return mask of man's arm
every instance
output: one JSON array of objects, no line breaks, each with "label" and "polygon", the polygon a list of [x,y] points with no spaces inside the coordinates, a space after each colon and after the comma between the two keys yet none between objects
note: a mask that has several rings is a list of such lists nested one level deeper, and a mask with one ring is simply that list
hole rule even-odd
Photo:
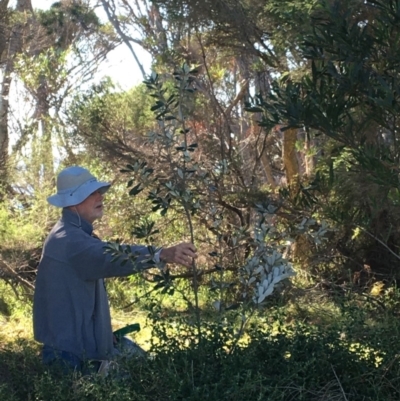
[{"label": "man's arm", "polygon": [[139,245],[135,246],[123,245],[122,248],[129,247],[132,255],[136,256],[135,263],[129,260],[125,262],[127,255],[123,255],[117,260],[113,261],[113,255],[106,252],[107,243],[94,238],[87,239],[79,241],[79,237],[75,240],[70,241],[68,248],[69,260],[70,264],[81,278],[85,280],[95,280],[103,278],[128,276],[153,266],[145,261],[151,258],[147,246],[143,246]]},{"label": "man's arm", "polygon": [[[134,263],[130,262],[122,263],[127,258],[123,256],[112,263],[113,256],[109,253],[105,253],[106,242],[99,241],[98,239],[90,238],[89,240],[81,241],[71,241],[69,248],[70,260],[71,264],[81,278],[85,280],[94,280],[103,278],[128,276],[154,266],[145,261],[151,258],[147,246],[137,245],[129,246],[133,255],[136,254],[137,258]],[[174,246],[162,249],[159,255],[160,261],[167,263],[176,263],[189,267],[196,256],[196,250],[192,243],[182,243]]]}]

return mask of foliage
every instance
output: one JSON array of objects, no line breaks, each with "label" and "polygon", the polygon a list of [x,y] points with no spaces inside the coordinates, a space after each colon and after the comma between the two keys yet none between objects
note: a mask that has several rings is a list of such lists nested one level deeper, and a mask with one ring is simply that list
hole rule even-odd
[{"label": "foliage", "polygon": [[[359,263],[368,265],[376,272],[392,277],[393,271],[390,266],[398,259],[396,250],[400,241],[396,228],[398,220],[396,193],[399,181],[397,164],[399,159],[397,130],[398,100],[398,44],[397,25],[395,16],[399,3],[390,1],[386,3],[371,1],[361,2],[316,2],[311,15],[312,32],[303,35],[301,54],[310,67],[303,77],[296,80],[287,75],[274,81],[270,93],[257,95],[253,103],[248,105],[248,111],[264,113],[260,125],[268,129],[284,120],[286,129],[292,127],[304,127],[307,132],[314,130],[329,137],[328,146],[324,148],[325,157],[320,159],[317,185],[312,192],[318,196],[313,200],[321,209],[320,213],[333,221],[343,236],[337,240],[345,246],[337,247],[346,256],[352,255]],[[363,231],[363,244],[358,251],[351,241],[355,228]],[[327,205],[322,198],[330,200]],[[384,219],[389,225],[381,224]]]},{"label": "foliage", "polygon": [[[202,246],[203,252],[207,249],[213,265],[211,269],[194,262],[189,273],[176,274],[168,269],[153,274],[154,289],[171,296],[180,290],[175,280],[182,278],[191,279],[193,292],[180,293],[193,313],[198,332],[198,342],[202,341],[204,330],[200,315],[199,288],[204,282],[214,294],[208,301],[223,319],[227,311],[236,310],[241,322],[235,341],[230,346],[234,349],[245,332],[245,328],[257,308],[263,306],[267,297],[280,288],[280,282],[294,275],[291,263],[282,255],[296,235],[307,235],[318,247],[323,245],[328,229],[326,223],[300,214],[295,218],[296,224],[292,224],[288,231],[277,225],[275,220],[281,206],[272,197],[254,205],[247,204],[249,215],[247,223],[232,230],[233,226],[223,222],[225,214],[229,218],[229,208],[219,208],[212,193],[221,179],[229,179],[231,166],[224,160],[211,165],[196,155],[197,150],[202,148],[202,144],[192,141],[188,115],[192,103],[188,97],[194,93],[191,85],[194,81],[195,71],[185,65],[174,73],[175,86],[165,85],[155,73],[145,82],[155,102],[152,108],[159,125],[158,129],[149,133],[147,139],[157,157],[157,164],[150,164],[147,160],[137,160],[123,169],[122,173],[129,174],[128,185],[130,195],[142,199],[146,197],[152,206],[151,213],[160,213],[157,221],[145,219],[133,229],[133,234],[140,239],[147,239],[158,234],[160,225],[169,213],[182,217],[180,223],[187,226],[187,238],[197,245]],[[123,246],[117,242],[108,249],[116,257],[130,258]],[[208,247],[201,243],[203,234],[208,236]],[[204,221],[212,236],[201,229]],[[229,229],[229,242],[223,239]],[[209,276],[207,282],[202,279],[203,274]]]},{"label": "foliage", "polygon": [[[127,38],[151,50],[160,73],[150,76],[143,85],[123,94],[109,80],[78,91],[68,112],[68,124],[61,126],[62,118],[52,126],[63,142],[62,163],[86,164],[97,176],[114,181],[108,195],[109,216],[96,227],[105,239],[122,239],[109,247],[114,256],[132,257],[121,244],[135,239],[147,244],[167,245],[182,240],[195,242],[200,256],[189,272],[181,269],[153,269],[143,275],[107,282],[112,306],[130,309],[137,301],[148,313],[153,332],[150,342],[152,359],[141,363],[135,360],[121,362],[122,378],[60,378],[39,365],[37,345],[16,342],[0,350],[0,396],[4,399],[90,399],[153,400],[248,399],[291,400],[347,399],[398,400],[397,314],[398,294],[385,286],[398,277],[399,216],[398,165],[398,1],[258,1],[199,2],[158,0],[140,10],[129,9],[129,2],[103,1],[110,5],[119,4],[126,15],[114,17],[114,28],[123,28],[125,35],[136,29],[146,33],[142,39]],[[52,41],[32,59],[21,55],[17,66],[27,88],[38,94],[44,77],[51,89],[42,100],[64,98],[60,90],[67,76],[68,52],[63,47],[72,31],[63,27],[74,26],[82,35],[80,56],[107,37],[116,39],[106,26],[100,27],[93,13],[74,2],[64,14],[59,4],[39,16]],[[54,184],[42,175],[45,151],[37,134],[32,146],[43,151],[23,162],[19,199],[0,208],[1,238],[15,249],[19,235],[37,244],[55,217],[45,204],[45,195]],[[318,302],[332,298],[341,313],[328,317],[306,314],[300,306],[299,287],[279,299],[283,281],[292,274],[292,261],[308,281],[322,289]],[[316,161],[316,170],[304,174],[300,168],[297,187],[286,186],[283,159],[285,132],[292,128],[299,129],[295,156],[304,164],[306,151]],[[290,300],[299,314],[294,317],[275,309],[277,303]],[[99,29],[98,42],[90,32]],[[11,302],[2,309],[10,315]],[[115,170],[125,164],[121,177]],[[337,292],[350,298],[333,298]],[[251,103],[249,93],[257,93]],[[270,166],[272,180],[266,178]],[[149,90],[154,103],[145,94]]]},{"label": "foliage", "polygon": [[[146,96],[144,86],[139,86],[125,93],[117,90],[109,78],[97,84],[92,86],[89,90],[77,94],[71,106],[69,113],[69,124],[74,128],[73,137],[78,145],[83,140],[89,147],[88,152],[92,148],[97,149],[101,148],[111,162],[118,158],[127,159],[128,150],[134,152],[142,144],[144,135],[152,126],[149,110],[150,102]],[[97,156],[95,151],[92,156]]]},{"label": "foliage", "polygon": [[[87,377],[73,375],[61,376],[55,371],[45,369],[38,358],[36,346],[25,341],[20,341],[4,346],[0,352],[1,368],[0,393],[4,401],[15,401],[33,399],[58,401],[65,400],[204,400],[251,400],[255,399],[282,400],[301,400],[342,399],[387,401],[399,399],[398,384],[399,371],[395,346],[399,329],[397,320],[387,316],[374,324],[367,323],[370,312],[358,308],[353,301],[343,299],[342,312],[325,328],[308,321],[288,324],[289,316],[280,308],[270,310],[268,316],[258,315],[260,325],[252,326],[250,339],[231,353],[227,352],[224,345],[232,339],[231,327],[211,320],[207,323],[203,342],[195,345],[192,340],[196,337],[195,329],[176,318],[153,320],[155,340],[151,350],[152,357],[144,361],[132,359],[120,360],[118,369],[105,378],[95,376]],[[154,309],[153,319],[158,316]]]}]

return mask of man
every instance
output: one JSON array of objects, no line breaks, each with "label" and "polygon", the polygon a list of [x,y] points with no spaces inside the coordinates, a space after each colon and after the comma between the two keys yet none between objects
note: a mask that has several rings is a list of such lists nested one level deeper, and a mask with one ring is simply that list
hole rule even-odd
[{"label": "man", "polygon": [[[41,259],[39,264],[34,297],[33,315],[34,333],[35,339],[43,344],[43,362],[49,364],[61,361],[70,368],[81,370],[85,361],[106,361],[112,359],[117,353],[112,329],[109,305],[103,279],[109,277],[126,276],[153,266],[149,262],[150,257],[147,246],[130,246],[133,253],[139,255],[135,263],[130,262],[123,264],[119,261],[111,262],[112,256],[105,252],[106,243],[93,236],[93,222],[103,216],[103,195],[111,186],[106,182],[100,182],[87,170],[77,165],[63,170],[57,177],[57,193],[48,198],[48,202],[57,207],[63,208],[61,218],[55,225],[45,241]],[[175,246],[163,248],[154,256],[154,260],[190,266],[196,255],[196,251],[192,243],[182,243]]]}]

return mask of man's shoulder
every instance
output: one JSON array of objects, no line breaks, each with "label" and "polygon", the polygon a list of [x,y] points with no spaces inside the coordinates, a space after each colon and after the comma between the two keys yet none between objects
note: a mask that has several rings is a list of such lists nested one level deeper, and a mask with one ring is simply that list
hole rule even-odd
[{"label": "man's shoulder", "polygon": [[61,219],[53,226],[53,227],[48,236],[46,242],[69,240],[73,238],[80,238],[87,235],[83,230],[76,226]]}]

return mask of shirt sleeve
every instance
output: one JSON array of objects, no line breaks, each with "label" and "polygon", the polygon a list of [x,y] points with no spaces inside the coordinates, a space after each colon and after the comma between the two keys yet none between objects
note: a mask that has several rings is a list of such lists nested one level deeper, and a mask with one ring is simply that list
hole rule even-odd
[{"label": "shirt sleeve", "polygon": [[[82,279],[87,280],[95,280],[103,278],[127,276],[155,266],[154,264],[156,255],[152,258],[150,254],[147,246],[139,245],[126,245],[122,248],[130,247],[130,252],[121,256],[115,261],[113,254],[105,252],[108,243],[91,237],[85,234],[84,236],[70,240],[68,247],[69,261],[71,266]],[[129,254],[135,256],[130,258]]]}]

